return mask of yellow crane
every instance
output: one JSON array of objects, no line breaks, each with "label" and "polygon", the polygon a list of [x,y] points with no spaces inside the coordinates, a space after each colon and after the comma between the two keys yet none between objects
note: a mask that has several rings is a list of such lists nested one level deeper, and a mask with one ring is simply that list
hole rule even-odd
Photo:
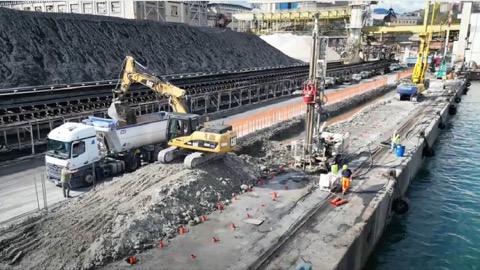
[{"label": "yellow crane", "polygon": [[418,52],[417,59],[413,72],[412,78],[410,82],[405,82],[398,85],[397,90],[400,100],[407,98],[408,100],[417,101],[418,96],[422,94],[423,91],[429,87],[429,81],[425,79],[428,66],[428,60],[430,45],[431,40],[432,40],[435,10],[438,3],[436,0],[433,5],[431,20],[430,25],[430,32],[428,26],[428,22],[430,7],[430,1],[426,0],[426,5],[423,24],[423,32],[419,34],[421,42]]},{"label": "yellow crane", "polygon": [[[168,97],[174,113],[170,113],[172,120],[166,129],[168,142],[169,147],[160,151],[158,155],[158,160],[162,163],[169,163],[174,160],[177,156],[187,156],[184,160],[184,165],[188,168],[193,168],[201,164],[218,157],[225,153],[232,152],[236,144],[237,134],[233,129],[231,125],[218,124],[212,125],[208,123],[201,124],[199,115],[189,113],[185,100],[187,96],[185,90],[166,82],[155,76],[147,73],[147,69],[140,64],[132,56],[127,56],[124,62],[120,76],[120,88],[114,90],[115,95],[113,103],[108,110],[108,114],[111,118],[122,122],[126,125],[132,125],[136,124],[136,115],[128,103],[124,102],[124,98],[132,83],[136,82],[146,86],[155,92]],[[140,72],[138,67],[144,70]]]}]

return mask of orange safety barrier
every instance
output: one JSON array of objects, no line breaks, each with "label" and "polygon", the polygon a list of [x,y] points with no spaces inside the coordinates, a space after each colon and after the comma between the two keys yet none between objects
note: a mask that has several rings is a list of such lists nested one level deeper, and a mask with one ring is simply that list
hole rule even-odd
[{"label": "orange safety barrier", "polygon": [[413,71],[413,69],[409,69],[411,70],[402,71],[398,72],[397,75],[397,81],[401,80],[402,79],[412,75]]},{"label": "orange safety barrier", "polygon": [[[295,117],[300,116],[306,113],[306,104],[301,101],[300,102],[280,108],[267,110],[243,119],[231,121],[229,123],[237,133],[238,138],[253,132],[275,125],[281,122],[289,120]],[[335,103],[370,91],[374,89],[387,84],[387,76],[383,76],[373,81],[359,84],[358,84],[339,91],[329,93],[326,95],[328,100],[326,105],[330,105]]]}]

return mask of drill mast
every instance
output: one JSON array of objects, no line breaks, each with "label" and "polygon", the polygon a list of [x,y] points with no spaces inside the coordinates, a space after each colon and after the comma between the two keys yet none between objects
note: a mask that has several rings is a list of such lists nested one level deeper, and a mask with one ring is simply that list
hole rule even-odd
[{"label": "drill mast", "polygon": [[306,127],[305,150],[307,156],[312,155],[316,150],[314,137],[317,135],[319,143],[320,132],[320,126],[322,110],[322,105],[325,105],[324,88],[324,82],[326,75],[326,67],[327,63],[326,58],[326,51],[328,44],[328,37],[320,37],[320,26],[319,13],[314,15],[315,21],[314,28],[312,34],[312,48],[308,81],[304,83],[303,94],[303,101],[307,104]]}]

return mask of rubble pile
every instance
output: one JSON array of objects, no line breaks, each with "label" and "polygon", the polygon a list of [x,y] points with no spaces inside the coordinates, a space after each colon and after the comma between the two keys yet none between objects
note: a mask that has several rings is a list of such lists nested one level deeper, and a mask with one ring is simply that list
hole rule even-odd
[{"label": "rubble pile", "polygon": [[209,213],[217,208],[217,203],[224,203],[232,199],[234,195],[246,191],[261,175],[255,166],[247,164],[235,155],[231,154],[224,158],[195,170],[185,170],[182,164],[152,164],[134,172],[97,186],[96,190],[49,211],[49,213],[3,230],[0,234],[0,269],[13,262],[12,269],[32,269],[39,265],[48,269],[89,269],[157,245],[159,241],[171,238],[178,234],[180,226],[195,225],[201,222],[201,216]]}]

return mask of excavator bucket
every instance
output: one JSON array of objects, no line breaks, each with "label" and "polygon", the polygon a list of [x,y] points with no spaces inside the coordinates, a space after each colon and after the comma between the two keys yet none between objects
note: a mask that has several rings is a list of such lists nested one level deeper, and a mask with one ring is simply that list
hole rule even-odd
[{"label": "excavator bucket", "polygon": [[390,8],[387,14],[383,19],[383,21],[388,23],[396,21],[397,16],[396,15],[393,9],[394,8]]},{"label": "excavator bucket", "polygon": [[122,122],[126,122],[127,125],[136,124],[136,118],[135,111],[132,110],[128,104],[123,103],[119,101],[113,101],[109,108],[107,112],[109,117],[115,120]]}]

